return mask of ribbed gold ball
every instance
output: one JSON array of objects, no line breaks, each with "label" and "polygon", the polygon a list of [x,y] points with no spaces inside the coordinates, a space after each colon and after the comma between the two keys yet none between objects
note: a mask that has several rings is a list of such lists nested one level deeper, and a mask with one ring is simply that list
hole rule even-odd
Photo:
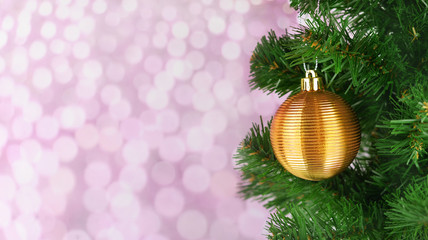
[{"label": "ribbed gold ball", "polygon": [[331,92],[323,90],[321,80],[313,72],[313,77],[309,77],[307,72],[307,78],[302,79],[302,91],[288,99],[279,107],[272,121],[270,136],[273,149],[276,157],[285,169],[294,175],[301,178],[314,181],[318,181],[332,177],[339,173],[348,167],[355,157],[359,149],[361,139],[359,122],[356,115],[348,104],[339,96]]}]

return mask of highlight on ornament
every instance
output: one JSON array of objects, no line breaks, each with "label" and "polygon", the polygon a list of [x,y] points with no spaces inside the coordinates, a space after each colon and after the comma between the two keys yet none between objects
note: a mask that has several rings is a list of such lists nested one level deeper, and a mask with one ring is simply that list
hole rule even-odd
[{"label": "highlight on ornament", "polygon": [[350,106],[346,103],[344,99],[334,93],[325,90],[322,80],[314,70],[306,70],[306,77],[301,79],[301,92],[287,99],[278,109],[273,119],[270,134],[271,143],[276,157],[283,167],[295,176],[305,179],[315,181],[323,180],[334,176],[345,170],[351,163],[358,152],[361,140],[360,127],[357,117]]}]

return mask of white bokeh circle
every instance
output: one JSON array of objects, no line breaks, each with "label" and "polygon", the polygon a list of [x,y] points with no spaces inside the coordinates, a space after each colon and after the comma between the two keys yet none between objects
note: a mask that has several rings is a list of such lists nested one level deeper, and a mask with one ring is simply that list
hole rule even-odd
[{"label": "white bokeh circle", "polygon": [[205,236],[208,226],[208,222],[205,216],[200,211],[194,210],[188,210],[184,212],[178,217],[177,224],[177,230],[182,238],[192,240],[196,239],[200,239]]}]

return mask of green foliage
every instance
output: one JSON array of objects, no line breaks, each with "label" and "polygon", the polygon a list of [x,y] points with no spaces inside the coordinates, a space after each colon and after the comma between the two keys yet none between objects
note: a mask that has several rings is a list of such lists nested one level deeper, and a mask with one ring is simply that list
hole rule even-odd
[{"label": "green foliage", "polygon": [[268,229],[273,234],[268,237],[273,240],[292,239],[354,239],[358,240],[367,239],[384,239],[384,232],[378,231],[382,226],[382,221],[377,221],[383,218],[382,212],[380,208],[374,204],[370,205],[368,209],[364,210],[361,204],[355,204],[344,198],[329,199],[329,204],[322,205],[316,209],[303,207],[295,204],[291,204],[287,207],[290,209],[290,218],[284,212],[279,211],[271,216]]},{"label": "green foliage", "polygon": [[[285,59],[284,52],[288,52],[292,49],[287,48],[286,44],[293,40],[287,36],[278,39],[274,32],[270,32],[268,37],[263,37],[257,46],[251,58],[251,73],[252,80],[249,82],[253,89],[261,89],[266,90],[269,92],[275,92],[280,96],[284,95],[290,91],[298,91],[300,87],[300,82],[302,69],[298,66],[291,66],[291,63]],[[282,81],[286,79],[288,81]]]},{"label": "green foliage", "polygon": [[292,0],[291,5],[303,14],[310,14],[313,20],[308,20],[306,28],[296,29],[295,33],[278,36],[272,31],[258,43],[251,59],[251,77],[250,84],[252,88],[284,95],[290,91],[294,93],[300,90],[300,80],[304,75],[302,64],[306,62],[313,66],[316,58],[319,63],[318,72],[324,79],[327,89],[340,95],[351,104],[360,121],[362,133],[362,144],[356,159],[346,171],[330,179],[318,182],[302,180],[290,174],[277,162],[270,144],[270,123],[254,124],[237,153],[238,167],[242,173],[241,194],[243,198],[252,198],[263,202],[273,213],[267,227],[270,233],[268,239],[428,239],[428,152],[428,2],[424,0],[346,0]]},{"label": "green foliage", "polygon": [[401,192],[397,192],[392,196],[390,201],[387,201],[390,208],[385,214],[387,217],[386,229],[390,231],[389,236],[399,239],[428,239],[428,198],[427,200],[428,192],[428,178],[425,177],[424,180],[417,182],[407,186],[403,194]]}]

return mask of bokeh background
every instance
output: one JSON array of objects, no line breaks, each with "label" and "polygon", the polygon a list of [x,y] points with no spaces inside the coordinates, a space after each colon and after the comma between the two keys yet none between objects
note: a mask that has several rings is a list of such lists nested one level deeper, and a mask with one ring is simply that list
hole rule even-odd
[{"label": "bokeh background", "polygon": [[258,122],[260,115],[269,120],[283,99],[257,91],[250,92],[248,84],[249,74],[249,60],[258,40],[272,28],[280,35],[287,28],[296,24],[296,14],[285,0],[81,0],[33,1],[0,0],[0,239],[87,240],[166,240],[189,239],[231,240],[242,239],[265,239],[265,224],[270,213],[258,203],[240,199],[238,195],[239,172],[235,170],[233,154],[253,122]]}]

